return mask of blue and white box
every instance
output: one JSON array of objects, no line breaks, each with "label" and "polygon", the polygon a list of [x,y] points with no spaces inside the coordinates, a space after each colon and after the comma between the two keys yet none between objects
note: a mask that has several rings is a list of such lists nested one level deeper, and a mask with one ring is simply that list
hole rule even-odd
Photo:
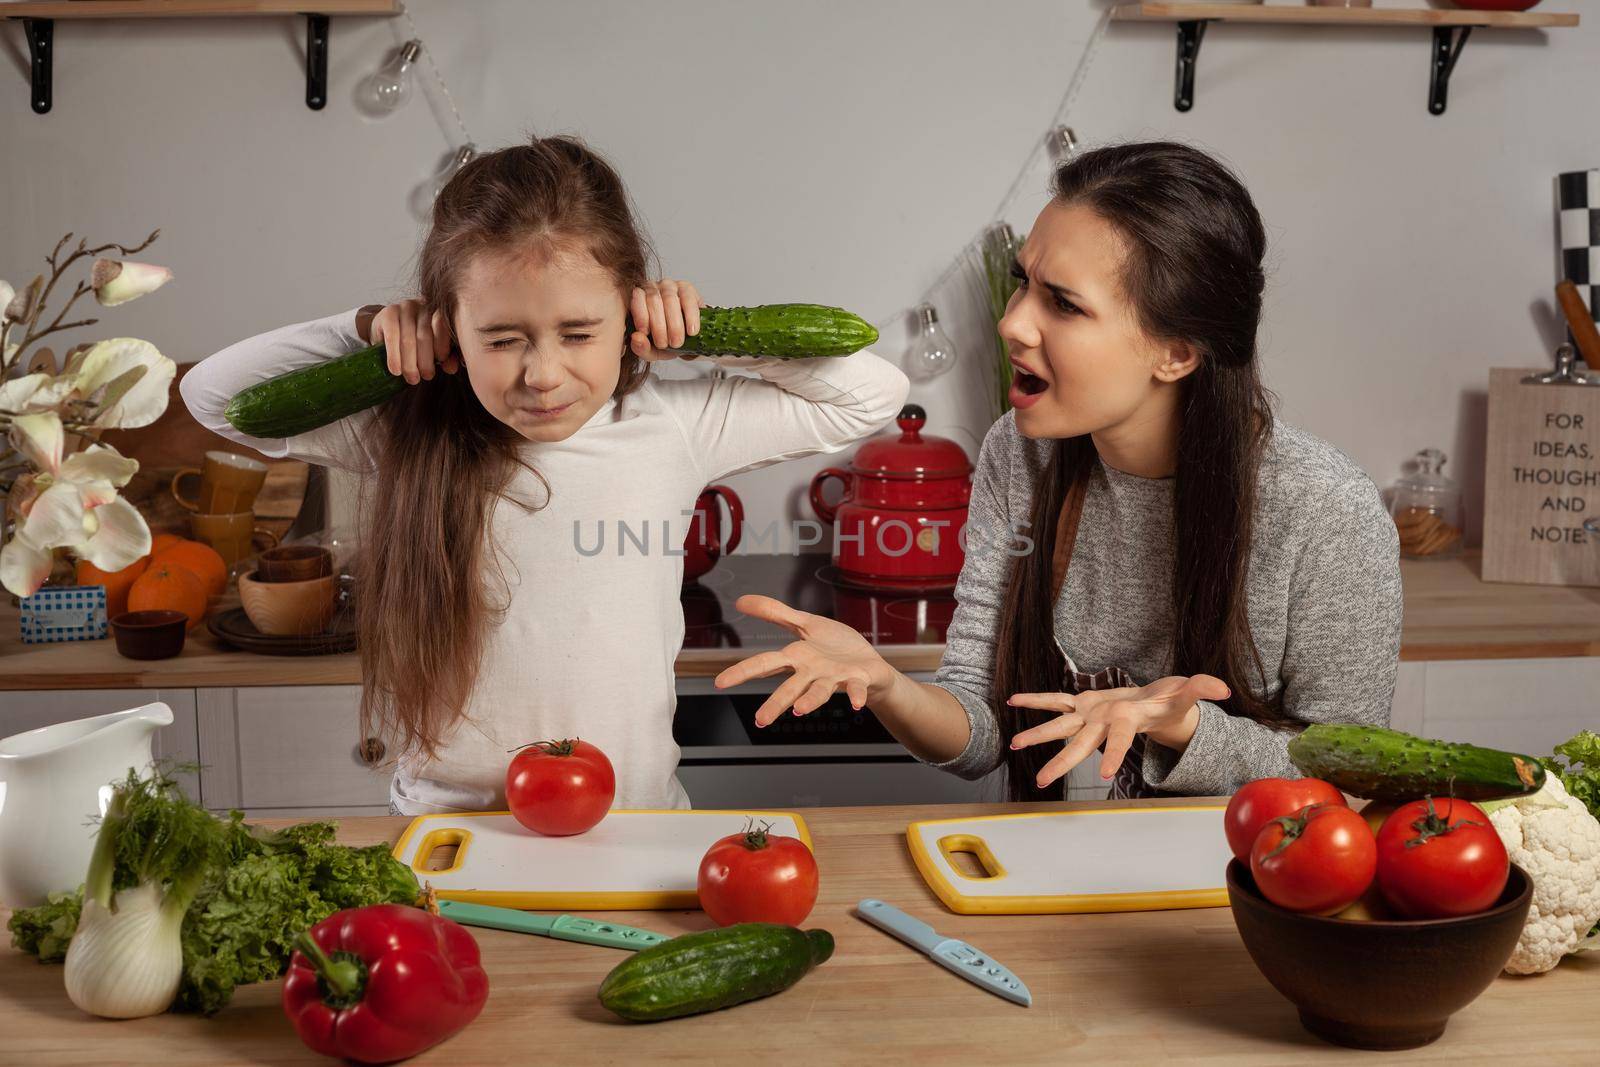
[{"label": "blue and white box", "polygon": [[101,639],[107,636],[106,587],[99,585],[42,588],[32,595],[20,600],[21,638],[24,643],[47,643]]}]

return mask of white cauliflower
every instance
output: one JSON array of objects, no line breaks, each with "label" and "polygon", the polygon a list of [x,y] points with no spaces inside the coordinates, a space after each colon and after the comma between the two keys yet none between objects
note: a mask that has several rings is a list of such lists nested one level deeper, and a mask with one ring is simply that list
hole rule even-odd
[{"label": "white cauliflower", "polygon": [[1596,947],[1595,942],[1579,947],[1600,919],[1600,824],[1581,801],[1570,796],[1556,773],[1549,773],[1540,792],[1516,800],[1491,804],[1490,818],[1513,861],[1531,876],[1534,888],[1526,925],[1505,971],[1512,974],[1539,974],[1553,969],[1564,955]]}]

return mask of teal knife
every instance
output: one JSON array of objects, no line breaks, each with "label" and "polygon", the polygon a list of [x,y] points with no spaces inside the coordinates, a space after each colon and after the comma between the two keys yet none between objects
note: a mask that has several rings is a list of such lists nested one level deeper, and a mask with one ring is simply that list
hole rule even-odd
[{"label": "teal knife", "polygon": [[461,924],[543,936],[575,942],[633,951],[649,947],[669,939],[664,935],[616,923],[599,921],[568,915],[548,916],[506,908],[440,899],[438,906],[440,914]]},{"label": "teal knife", "polygon": [[880,900],[868,898],[858,903],[857,912],[859,917],[922,952],[942,966],[991,993],[1018,1004],[1031,1007],[1031,993],[1023,982],[1007,968],[964,941],[940,935],[925,923]]}]

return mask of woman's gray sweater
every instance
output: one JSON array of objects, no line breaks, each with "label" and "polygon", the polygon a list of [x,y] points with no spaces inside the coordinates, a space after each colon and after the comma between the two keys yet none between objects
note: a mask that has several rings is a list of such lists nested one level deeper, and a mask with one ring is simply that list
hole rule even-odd
[{"label": "woman's gray sweater", "polygon": [[[1397,534],[1374,484],[1360,468],[1330,444],[1276,421],[1260,466],[1247,586],[1249,621],[1268,681],[1263,697],[1281,696],[1286,715],[1302,723],[1337,721],[1388,724],[1396,677],[1403,613]],[[1121,665],[1141,685],[1175,672],[1172,664],[1174,540],[1174,480],[1138,478],[1097,463],[1092,471],[1068,576],[1054,610],[1055,636],[1081,672]],[[967,747],[958,757],[937,766],[967,778],[980,778],[1001,765],[1004,744],[989,697],[997,633],[1011,558],[1022,546],[1007,531],[1028,532],[1033,491],[1055,441],[1024,438],[1008,412],[986,434],[975,473],[968,525],[967,556],[956,589],[958,605],[947,633],[947,648],[934,682],[960,699],[972,727]],[[1142,770],[1145,783],[1161,791],[1188,795],[1229,794],[1248,781],[1263,776],[1299,776],[1285,753],[1292,731],[1274,730],[1201,701],[1198,729],[1182,755],[1146,739]]]}]

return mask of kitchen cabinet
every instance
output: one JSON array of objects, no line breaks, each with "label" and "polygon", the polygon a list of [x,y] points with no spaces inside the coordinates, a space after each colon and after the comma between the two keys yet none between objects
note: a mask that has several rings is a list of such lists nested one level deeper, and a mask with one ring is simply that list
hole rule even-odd
[{"label": "kitchen cabinet", "polygon": [[286,687],[201,689],[196,691],[203,802],[212,809],[241,808],[255,818],[278,812],[287,815],[386,814],[390,773],[382,746],[359,744],[359,686],[290,686]]},{"label": "kitchen cabinet", "polygon": [[[359,742],[359,686],[335,686],[0,692],[0,736],[161,699],[174,708],[175,724],[157,733],[158,756],[202,765],[201,773],[181,776],[188,790],[214,811],[238,806],[255,818],[380,815],[388,812],[388,754]],[[733,718],[726,716],[682,743],[681,780],[696,807],[793,807],[996,802],[1005,799],[1000,774],[972,783],[918,763],[894,743],[754,745]],[[1551,659],[1403,662],[1399,669],[1391,722],[1396,729],[1540,755],[1580,730],[1600,725],[1600,657],[1563,657]],[[1099,799],[1106,790],[1093,756],[1069,776],[1068,799]],[[680,705],[712,693],[705,679],[681,679]]]}]

